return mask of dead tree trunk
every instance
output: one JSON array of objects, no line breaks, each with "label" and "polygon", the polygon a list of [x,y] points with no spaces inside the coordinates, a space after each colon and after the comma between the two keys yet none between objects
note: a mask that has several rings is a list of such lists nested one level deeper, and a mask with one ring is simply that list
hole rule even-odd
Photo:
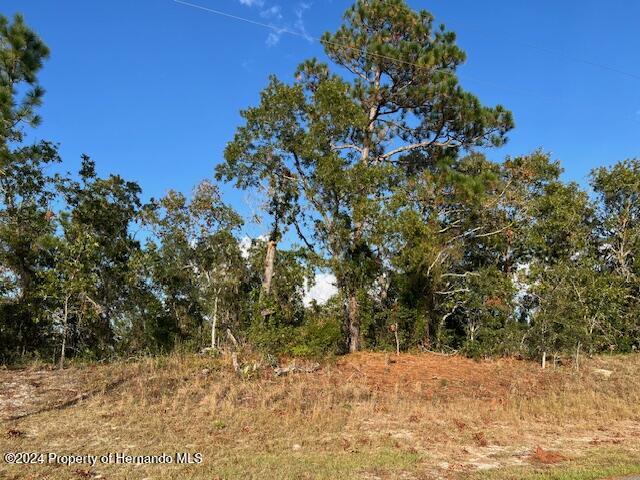
[{"label": "dead tree trunk", "polygon": [[264,272],[262,286],[262,292],[264,296],[268,296],[271,291],[271,287],[274,274],[275,257],[277,248],[276,235],[278,233],[275,232],[271,235],[267,244],[267,248],[265,257]]},{"label": "dead tree trunk", "polygon": [[216,334],[217,320],[218,306],[218,302],[219,292],[217,292],[214,301],[213,314],[212,318],[211,335],[211,349],[216,350]]},{"label": "dead tree trunk", "polygon": [[61,354],[59,364],[59,368],[62,369],[64,368],[65,356],[66,347],[66,343],[68,328],[68,314],[69,300],[69,296],[66,296],[64,301],[63,310],[63,324],[62,337]]},{"label": "dead tree trunk", "polygon": [[[265,257],[262,287],[259,299],[264,300],[268,298],[271,292],[273,279],[275,272],[275,260],[277,247],[278,231],[278,224],[276,218],[276,222],[267,243],[267,247]],[[264,322],[266,322],[270,316],[274,311],[270,308],[263,308],[261,314]]]},{"label": "dead tree trunk", "polygon": [[347,307],[348,331],[348,336],[349,350],[351,353],[356,352],[360,349],[360,332],[359,311],[359,307],[356,294],[354,293],[350,293],[348,298]]}]

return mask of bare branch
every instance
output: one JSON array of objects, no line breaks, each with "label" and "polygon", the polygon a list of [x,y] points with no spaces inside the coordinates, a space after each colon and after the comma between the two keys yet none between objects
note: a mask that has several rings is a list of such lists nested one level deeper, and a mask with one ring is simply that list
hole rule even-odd
[{"label": "bare branch", "polygon": [[386,160],[400,153],[411,151],[422,148],[425,148],[431,146],[435,146],[445,148],[454,145],[453,139],[450,139],[443,142],[427,141],[406,145],[395,149],[379,157],[382,160]]},{"label": "bare branch", "polygon": [[351,149],[356,150],[362,153],[363,149],[363,148],[358,146],[354,144],[346,144],[338,145],[332,144],[331,147],[334,150],[338,150]]}]

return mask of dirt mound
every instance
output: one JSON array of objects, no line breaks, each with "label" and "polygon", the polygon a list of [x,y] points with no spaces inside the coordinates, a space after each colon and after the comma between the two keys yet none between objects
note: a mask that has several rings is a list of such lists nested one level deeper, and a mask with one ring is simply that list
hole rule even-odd
[{"label": "dirt mound", "polygon": [[559,463],[563,461],[567,460],[567,458],[557,452],[544,450],[539,445],[530,457],[532,461],[544,464],[552,464]]},{"label": "dirt mound", "polygon": [[346,356],[339,359],[337,365],[348,377],[364,379],[373,390],[417,393],[426,398],[456,396],[462,395],[474,398],[491,400],[496,403],[501,403],[507,395],[514,394],[527,397],[539,394],[540,390],[555,380],[553,370],[542,371],[537,364],[514,359],[505,359],[477,361],[459,356],[445,356],[431,353],[417,354],[403,354],[399,356],[391,354],[363,352]]}]

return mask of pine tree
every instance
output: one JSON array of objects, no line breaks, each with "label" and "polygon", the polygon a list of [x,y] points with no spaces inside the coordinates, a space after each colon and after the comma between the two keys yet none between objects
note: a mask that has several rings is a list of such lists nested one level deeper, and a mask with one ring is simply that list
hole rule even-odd
[{"label": "pine tree", "polygon": [[25,23],[22,17],[17,15],[12,22],[0,15],[0,356],[22,353],[41,347],[46,338],[50,325],[44,322],[37,324],[44,307],[38,295],[39,286],[38,273],[51,261],[42,245],[53,233],[53,214],[51,206],[55,188],[55,178],[47,173],[47,166],[59,161],[56,145],[46,141],[30,144],[24,142],[26,129],[39,125],[40,119],[36,112],[44,93],[38,82],[38,73],[50,52],[45,44]]},{"label": "pine tree", "polygon": [[[350,76],[330,74],[330,67],[315,60],[304,62],[299,68],[292,86],[273,79],[263,94],[261,103],[239,131],[247,138],[231,145],[236,171],[251,171],[256,159],[277,158],[292,187],[310,213],[295,210],[297,223],[310,223],[300,233],[311,230],[321,256],[336,275],[345,306],[345,327],[350,351],[359,350],[361,340],[359,306],[380,273],[382,259],[378,257],[375,230],[382,220],[380,213],[386,195],[410,168],[422,168],[445,157],[473,147],[501,145],[513,124],[510,113],[500,106],[493,108],[484,107],[477,98],[461,89],[454,70],[464,61],[465,55],[455,44],[455,34],[433,24],[433,17],[426,11],[414,12],[401,0],[360,0],[346,12],[343,26],[334,34],[325,34],[322,38],[326,53],[335,65],[349,70]],[[419,157],[418,165],[411,161]]]}]

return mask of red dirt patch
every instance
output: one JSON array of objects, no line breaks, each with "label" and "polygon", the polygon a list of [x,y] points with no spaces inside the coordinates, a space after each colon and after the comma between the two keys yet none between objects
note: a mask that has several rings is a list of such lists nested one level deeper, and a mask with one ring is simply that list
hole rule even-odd
[{"label": "red dirt patch", "polygon": [[416,393],[427,398],[461,396],[489,400],[496,406],[503,404],[506,397],[515,394],[526,397],[538,396],[541,391],[559,378],[550,370],[542,371],[538,365],[534,363],[515,359],[505,359],[476,361],[460,356],[444,356],[430,353],[418,354],[403,354],[399,356],[391,354],[364,352],[341,357],[336,364],[346,375],[364,379],[373,391],[394,391]]},{"label": "red dirt patch", "polygon": [[568,459],[562,455],[557,452],[544,450],[539,445],[530,456],[530,458],[532,461],[544,464],[552,464],[559,463]]},{"label": "red dirt patch", "polygon": [[476,445],[481,447],[485,447],[488,445],[488,441],[485,436],[484,432],[478,432],[473,435],[474,441]]}]

